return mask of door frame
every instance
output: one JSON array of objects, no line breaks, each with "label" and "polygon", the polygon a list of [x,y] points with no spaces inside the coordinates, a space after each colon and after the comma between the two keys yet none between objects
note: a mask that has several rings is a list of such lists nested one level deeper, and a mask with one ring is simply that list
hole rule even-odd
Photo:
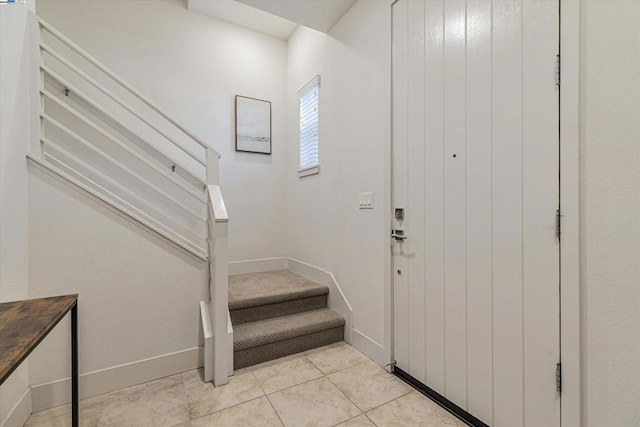
[{"label": "door frame", "polygon": [[[562,231],[560,254],[560,334],[561,338],[560,353],[562,370],[561,427],[581,427],[582,407],[581,391],[582,387],[581,322],[580,312],[582,304],[580,288],[580,142],[579,138],[580,38],[580,0],[560,0],[560,43],[561,65],[560,106],[560,196]],[[391,250],[385,251],[385,336],[386,358],[389,363],[393,363],[393,309],[392,261]],[[384,218],[389,231],[392,227],[393,151],[393,108],[392,41],[389,45],[389,106],[390,110],[389,147],[386,169],[387,176],[386,183],[388,208]],[[392,20],[391,10],[396,0],[389,0],[389,20]],[[390,249],[393,243],[387,234],[385,243]],[[390,25],[390,40],[392,40],[392,25]]]},{"label": "door frame", "polygon": [[561,66],[560,105],[560,168],[561,172],[560,187],[561,221],[562,229],[560,255],[561,259],[560,318],[561,349],[560,354],[562,366],[561,427],[579,427],[581,423],[581,327],[580,310],[582,305],[580,287],[580,142],[579,138],[580,38],[580,0],[560,0],[560,43]]}]

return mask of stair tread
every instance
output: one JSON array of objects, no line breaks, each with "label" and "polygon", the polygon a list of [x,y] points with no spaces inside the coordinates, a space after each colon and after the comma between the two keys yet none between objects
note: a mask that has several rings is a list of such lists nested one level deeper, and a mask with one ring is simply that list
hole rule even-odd
[{"label": "stair tread", "polygon": [[243,324],[234,327],[234,350],[241,350],[280,341],[334,328],[345,326],[345,319],[333,311],[328,309],[321,309],[261,321]]},{"label": "stair tread", "polygon": [[311,281],[287,270],[272,271],[229,276],[229,310],[235,310],[282,302],[296,299],[328,294],[329,290],[327,287]]}]

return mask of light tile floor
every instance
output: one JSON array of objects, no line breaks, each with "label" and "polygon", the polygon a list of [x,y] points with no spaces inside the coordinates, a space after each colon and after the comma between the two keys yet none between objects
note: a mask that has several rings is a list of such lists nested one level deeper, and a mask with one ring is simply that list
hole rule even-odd
[{"label": "light tile floor", "polygon": [[[80,415],[82,427],[198,427],[221,426],[263,427],[334,426],[354,427],[365,426],[464,426],[465,424],[345,343],[339,343],[237,371],[228,384],[218,388],[202,381],[202,370],[191,371],[127,388],[82,401]],[[70,425],[70,406],[66,405],[33,414],[26,423],[26,427],[66,427]]]}]

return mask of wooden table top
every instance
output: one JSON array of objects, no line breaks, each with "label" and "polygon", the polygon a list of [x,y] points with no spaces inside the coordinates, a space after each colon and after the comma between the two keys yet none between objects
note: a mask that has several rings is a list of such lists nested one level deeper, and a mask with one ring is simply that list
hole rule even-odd
[{"label": "wooden table top", "polygon": [[64,296],[0,303],[0,385],[4,382],[7,378],[70,310],[77,302],[78,294]]}]

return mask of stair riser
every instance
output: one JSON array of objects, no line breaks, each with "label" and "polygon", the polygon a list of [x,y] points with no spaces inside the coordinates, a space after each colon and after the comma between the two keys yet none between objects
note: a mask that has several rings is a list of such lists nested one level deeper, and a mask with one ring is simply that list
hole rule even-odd
[{"label": "stair riser", "polygon": [[237,351],[234,351],[234,369],[239,369],[298,353],[334,343],[339,342],[344,340],[344,326],[341,326],[301,336],[263,345]]},{"label": "stair riser", "polygon": [[320,309],[327,307],[327,295],[321,295],[304,298],[253,307],[234,310],[229,311],[233,325],[236,325],[263,320]]}]

